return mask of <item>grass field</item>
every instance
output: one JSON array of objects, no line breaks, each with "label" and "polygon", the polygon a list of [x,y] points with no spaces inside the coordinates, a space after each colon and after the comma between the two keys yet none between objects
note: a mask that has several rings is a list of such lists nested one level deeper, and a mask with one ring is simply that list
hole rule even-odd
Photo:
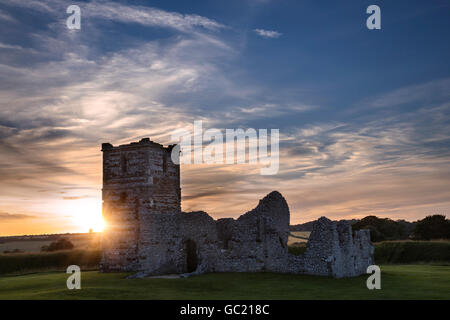
[{"label": "grass field", "polygon": [[366,285],[367,275],[354,278],[338,279],[314,276],[261,273],[235,273],[209,274],[182,279],[159,279],[155,278],[137,279],[126,279],[127,274],[101,274],[95,271],[83,272],[81,279],[81,290],[67,290],[66,285],[67,274],[60,272],[0,277],[0,299],[450,299],[450,266],[414,265],[383,265],[381,269],[381,290],[367,290]]}]

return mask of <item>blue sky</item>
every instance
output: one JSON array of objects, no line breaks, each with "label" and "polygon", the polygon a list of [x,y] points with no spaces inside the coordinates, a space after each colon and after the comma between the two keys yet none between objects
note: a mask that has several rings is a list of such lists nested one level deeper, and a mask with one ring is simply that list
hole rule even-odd
[{"label": "blue sky", "polygon": [[[126,1],[4,0],[0,5],[0,153],[0,218],[4,226],[0,233],[27,233],[83,230],[74,216],[84,210],[89,218],[101,203],[101,155],[98,147],[102,142],[127,143],[147,136],[167,145],[174,129],[192,126],[193,120],[204,120],[206,128],[280,128],[280,172],[277,176],[261,177],[258,169],[244,166],[182,166],[183,210],[206,210],[215,217],[235,217],[256,205],[258,199],[275,188],[285,196],[290,206],[292,223],[308,221],[324,215],[334,219],[364,216],[370,214],[413,220],[432,213],[450,214],[450,129],[450,40],[450,4],[446,1],[295,1],[275,0],[205,1]],[[66,7],[77,3],[81,9],[81,31],[66,28]],[[366,8],[373,3],[381,7],[382,30],[368,30]]]}]

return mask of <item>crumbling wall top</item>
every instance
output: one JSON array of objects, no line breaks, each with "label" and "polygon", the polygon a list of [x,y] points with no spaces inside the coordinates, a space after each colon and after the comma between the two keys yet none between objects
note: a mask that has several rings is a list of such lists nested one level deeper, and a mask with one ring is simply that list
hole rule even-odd
[{"label": "crumbling wall top", "polygon": [[139,147],[154,147],[158,148],[163,149],[170,152],[173,149],[174,145],[170,145],[166,147],[165,147],[161,144],[157,143],[153,141],[148,138],[144,138],[137,142],[132,142],[128,144],[118,145],[120,146],[114,146],[110,143],[102,143],[102,147],[101,151],[120,150],[125,150],[134,148]]}]

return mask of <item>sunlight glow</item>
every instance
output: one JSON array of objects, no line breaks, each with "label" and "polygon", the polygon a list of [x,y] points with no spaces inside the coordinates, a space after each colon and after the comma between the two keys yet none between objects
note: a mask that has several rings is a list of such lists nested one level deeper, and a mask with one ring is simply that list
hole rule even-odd
[{"label": "sunlight glow", "polygon": [[88,198],[83,199],[79,199],[70,201],[70,203],[61,208],[61,211],[68,215],[72,220],[74,224],[79,228],[81,232],[87,232],[91,229],[95,232],[100,232],[104,230],[105,224],[102,215],[101,203],[98,199]]}]

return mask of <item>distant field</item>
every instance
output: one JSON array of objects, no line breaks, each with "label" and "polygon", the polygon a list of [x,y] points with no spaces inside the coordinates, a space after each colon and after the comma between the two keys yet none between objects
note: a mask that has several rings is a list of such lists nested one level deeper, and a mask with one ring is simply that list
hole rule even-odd
[{"label": "distant field", "polygon": [[[0,241],[0,254],[6,251],[11,251],[17,249],[21,250],[25,253],[35,253],[40,252],[41,247],[45,245],[49,245],[53,240],[28,240],[22,240],[8,241],[1,243]],[[66,235],[61,235],[61,237],[70,240],[74,245],[74,249],[91,250],[99,249],[100,247],[101,234],[97,233],[93,234],[88,234]]]},{"label": "distant field", "polygon": [[[302,243],[308,241],[305,239],[300,239],[303,238],[308,238],[311,232],[307,231],[306,232],[300,231],[293,231],[289,233],[291,234],[290,235],[288,239],[288,245],[291,245],[297,242]],[[297,237],[301,237],[302,238],[297,238]]]},{"label": "distant field", "polygon": [[17,249],[21,250],[21,251],[29,253],[40,252],[40,248],[45,245],[49,245],[52,241],[40,240],[37,240],[33,241],[16,241],[4,243],[0,244],[0,253],[3,253],[5,251],[11,251]]},{"label": "distant field", "polygon": [[67,274],[61,272],[55,273],[42,273],[10,277],[0,277],[0,299],[237,299],[398,299],[450,299],[450,266],[410,265],[383,265],[381,269],[381,290],[368,290],[366,286],[367,275],[354,278],[337,279],[315,276],[262,273],[235,273],[209,274],[182,279],[158,279],[154,278],[138,279],[126,279],[127,274],[103,274],[93,271],[82,273],[81,282],[81,290],[67,290],[66,285]]}]

